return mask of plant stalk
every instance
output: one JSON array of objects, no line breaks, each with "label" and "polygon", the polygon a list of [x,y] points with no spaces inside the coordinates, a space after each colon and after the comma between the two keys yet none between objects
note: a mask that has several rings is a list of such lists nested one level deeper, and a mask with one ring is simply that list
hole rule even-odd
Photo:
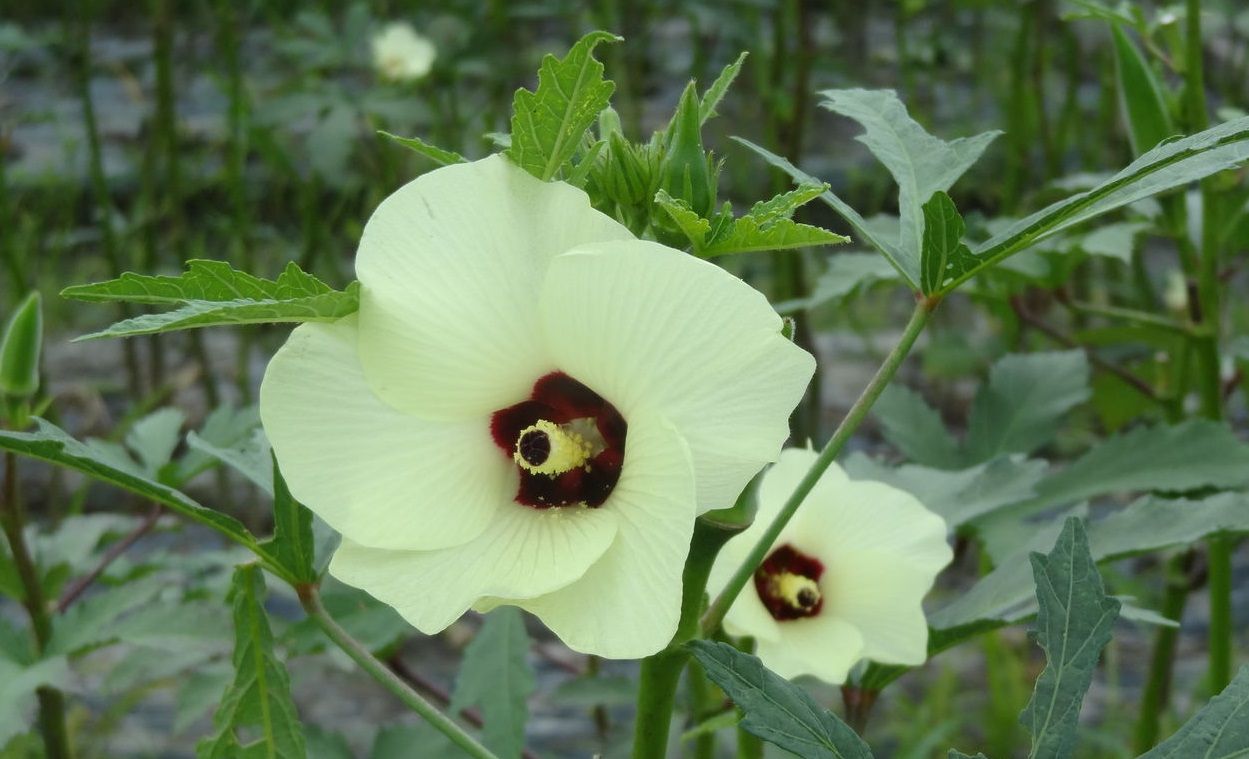
[{"label": "plant stalk", "polygon": [[479,759],[500,759],[482,745],[459,725],[414,690],[384,663],[373,656],[371,652],[349,634],[331,617],[322,604],[317,586],[309,583],[295,587],[302,605],[306,612],[331,640],[365,671],[406,705],[442,733],[469,756]]},{"label": "plant stalk", "polygon": [[[1219,267],[1217,241],[1216,194],[1210,177],[1201,182],[1202,210],[1202,235],[1197,288],[1201,316],[1206,328],[1196,341],[1196,353],[1199,364],[1199,389],[1202,416],[1216,420],[1223,418],[1223,401],[1220,374],[1219,340],[1221,316]],[[1210,605],[1208,686],[1213,693],[1220,693],[1231,680],[1233,646],[1231,560],[1233,542],[1229,537],[1215,536],[1208,541],[1208,561]],[[1200,0],[1186,0],[1185,88],[1184,93],[1185,114],[1188,128],[1195,132],[1208,127],[1207,105],[1205,92]]]},{"label": "plant stalk", "polygon": [[[4,499],[0,506],[0,518],[23,590],[23,604],[30,618],[39,654],[46,649],[52,634],[51,621],[38,570],[25,539],[25,516],[18,496],[16,455],[12,452],[5,452],[5,471]],[[56,688],[42,687],[37,690],[39,706],[39,724],[47,756],[51,759],[68,759],[72,756],[66,727],[64,694]]]},{"label": "plant stalk", "polygon": [[727,585],[716,598],[702,618],[701,627],[705,635],[714,632],[719,626],[736,597],[750,580],[780,534],[819,479],[837,457],[844,446],[866,417],[872,406],[891,380],[940,301],[938,297],[930,296],[919,299],[901,337],[819,454],[816,460],[752,550],[745,562],[739,567]]},{"label": "plant stalk", "polygon": [[633,751],[633,759],[652,759],[665,756],[678,683],[690,656],[683,644],[699,636],[699,615],[704,604],[706,585],[716,556],[725,542],[737,532],[700,518],[696,524],[682,578],[683,590],[680,619],[673,639],[665,649],[642,661]]}]

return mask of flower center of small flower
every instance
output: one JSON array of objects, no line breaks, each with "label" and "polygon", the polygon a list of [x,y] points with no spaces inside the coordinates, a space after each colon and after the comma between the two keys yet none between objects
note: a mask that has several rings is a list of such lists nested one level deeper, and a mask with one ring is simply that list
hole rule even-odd
[{"label": "flower center of small flower", "polygon": [[553,477],[584,465],[592,450],[591,445],[582,435],[572,429],[572,425],[560,426],[548,420],[542,419],[521,431],[518,437],[513,458],[520,467],[534,474],[541,474]]},{"label": "flower center of small flower", "polygon": [[755,573],[754,580],[757,595],[776,621],[786,621],[815,616],[821,611],[824,599],[819,583],[825,567],[818,559],[803,553],[789,545],[782,545],[774,550]]},{"label": "flower center of small flower", "polygon": [[627,424],[615,407],[583,384],[560,371],[543,376],[536,382],[530,398],[493,414],[491,421],[491,434],[497,445],[517,466],[519,485],[515,500],[520,504],[540,509],[580,505],[594,508],[602,505],[615,487],[623,465]]}]

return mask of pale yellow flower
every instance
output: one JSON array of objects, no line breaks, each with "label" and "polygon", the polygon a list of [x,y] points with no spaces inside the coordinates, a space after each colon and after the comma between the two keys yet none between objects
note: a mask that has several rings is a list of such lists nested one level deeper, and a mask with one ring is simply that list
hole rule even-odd
[{"label": "pale yellow flower", "polygon": [[[835,463],[821,478],[773,546],[763,564],[724,617],[724,627],[730,634],[756,638],[758,656],[766,666],[787,679],[808,674],[833,684],[843,683],[852,667],[862,659],[891,664],[919,665],[926,660],[928,628],[921,604],[939,571],[952,560],[944,521],[908,493],[878,481],[852,481]],[[752,527],[729,541],[717,558],[708,588],[714,593],[725,585],[816,459],[815,451],[788,448],[762,478],[758,495],[759,512]]]},{"label": "pale yellow flower", "polygon": [[392,606],[424,633],[439,632],[468,610],[511,604],[531,611],[575,650],[618,659],[651,655],[669,642],[679,617],[682,571],[697,513],[730,505],[755,472],[778,456],[792,411],[814,371],[814,359],[781,335],[782,322],[762,295],[715,265],[653,242],[637,240],[624,226],[591,208],[587,194],[567,184],[542,182],[497,156],[426,173],[383,201],[364,229],[355,265],[361,289],[360,313],[334,323],[300,325],[272,361],[261,386],[261,417],[293,495],[344,535],[329,572]]}]

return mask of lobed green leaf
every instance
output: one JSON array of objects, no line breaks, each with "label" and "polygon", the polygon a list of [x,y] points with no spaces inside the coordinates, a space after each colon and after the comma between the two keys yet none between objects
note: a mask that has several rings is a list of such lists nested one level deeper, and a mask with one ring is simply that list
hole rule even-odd
[{"label": "lobed green leaf", "polygon": [[921,208],[924,223],[920,258],[921,280],[922,293],[929,294],[938,291],[946,280],[956,276],[976,265],[976,261],[962,240],[965,230],[965,223],[948,194],[938,190]]},{"label": "lobed green leaf", "polygon": [[549,54],[542,61],[535,91],[520,89],[515,93],[511,126],[511,143],[505,152],[515,163],[544,181],[554,179],[571,160],[580,146],[582,137],[608,103],[615,87],[614,83],[603,78],[604,68],[592,55],[599,43],[621,41],[621,37],[597,30],[581,38],[562,59]]},{"label": "lobed green leaf", "polygon": [[964,272],[942,287],[941,294],[947,293],[974,275],[1016,253],[1064,230],[1147,197],[1159,194],[1239,165],[1249,158],[1249,117],[1241,117],[1193,135],[1165,142],[1148,151],[1109,179],[1093,188],[1050,205],[1018,221],[1005,230],[973,248],[978,265]]},{"label": "lobed green leaf", "polygon": [[[1214,534],[1249,534],[1249,493],[1227,492],[1197,500],[1164,498],[1153,496],[1142,497],[1120,511],[1088,524],[1087,532],[1092,554],[1097,561],[1109,561],[1177,546],[1187,545]],[[950,630],[989,621],[1007,624],[1022,621],[1037,609],[1030,596],[1031,584],[1025,559],[1029,551],[1054,539],[1063,525],[1061,520],[1030,524],[1028,532],[1030,540],[1008,553],[995,555],[996,568],[982,578],[964,594],[929,616],[930,626],[940,630]]]},{"label": "lobed green leaf", "polygon": [[354,282],[342,291],[337,291],[302,270],[292,262],[276,280],[266,280],[235,269],[225,262],[206,260],[189,260],[186,273],[176,277],[126,273],[116,279],[98,283],[68,287],[61,292],[64,297],[91,302],[126,302],[175,307],[171,311],[140,316],[118,322],[104,330],[83,336],[79,340],[107,337],[122,337],[212,326],[283,322],[332,321],[354,313],[359,308],[359,284]]},{"label": "lobed green leaf", "polygon": [[1052,439],[1062,416],[1091,396],[1089,363],[1083,350],[1007,355],[997,361],[990,370],[988,381],[981,386],[973,402],[969,418],[966,445],[966,463],[976,463],[988,460],[1003,453],[1031,453]]},{"label": "lobed green leaf", "polygon": [[890,90],[825,90],[823,107],[857,121],[866,130],[858,138],[890,172],[897,183],[901,230],[895,246],[901,270],[912,283],[923,283],[923,274],[921,260],[925,221],[922,205],[936,193],[946,191],[979,157],[1000,132],[992,130],[973,137],[945,141],[930,134],[910,116],[896,94]]},{"label": "lobed green leaf", "polygon": [[454,713],[473,705],[480,706],[484,724],[482,742],[489,749],[505,759],[519,757],[524,747],[524,728],[528,715],[527,698],[537,688],[534,673],[526,658],[530,644],[521,612],[516,607],[502,606],[488,613],[484,624],[465,652],[449,710]]},{"label": "lobed green leaf", "polygon": [[865,742],[847,725],[829,711],[824,709],[801,688],[767,669],[759,659],[722,642],[695,640],[686,645],[703,667],[708,678],[721,688],[744,714],[740,727],[759,738],[807,759],[869,759],[873,755]]},{"label": "lobed green leaf", "polygon": [[274,501],[274,536],[262,544],[271,554],[276,562],[281,566],[298,582],[312,583],[317,579],[315,543],[312,526],[312,513],[305,506],[294,499],[279,469],[276,457],[273,457],[271,466]]},{"label": "lobed green leaf", "polygon": [[1230,759],[1249,755],[1249,667],[1242,667],[1230,684],[1169,738],[1145,754],[1139,759],[1183,759],[1200,756],[1204,759]]},{"label": "lobed green leaf", "polygon": [[1075,518],[1069,518],[1049,555],[1034,553],[1030,556],[1039,607],[1035,638],[1046,654],[1047,665],[1037,680],[1033,694],[1020,719],[1033,737],[1029,758],[1064,759],[1073,755],[1079,713],[1102,650],[1111,638],[1111,630],[1120,610],[1120,602],[1106,595],[1082,522]]},{"label": "lobed green leaf", "polygon": [[71,675],[67,660],[57,655],[25,666],[0,657],[0,749],[14,737],[30,729],[32,724],[29,713],[35,702],[35,694],[38,689],[45,686],[62,687],[69,683]]},{"label": "lobed green leaf", "polygon": [[[236,567],[232,588],[235,641],[233,660],[235,675],[214,715],[214,734],[198,743],[197,750],[198,759],[232,759],[258,757],[269,759],[300,759],[306,756],[305,738],[290,693],[290,681],[284,665],[276,656],[273,638],[263,604],[266,591],[262,570],[253,564]],[[238,733],[244,729],[252,737],[244,738]]]},{"label": "lobed green leaf", "polygon": [[[273,559],[237,519],[201,505],[180,491],[152,479],[134,465],[126,466],[98,448],[78,441],[59,428],[42,419],[35,419],[38,426],[35,432],[19,432],[0,430],[0,449],[42,460],[83,473],[97,480],[115,485],[155,502],[219,532],[229,539],[251,550],[272,566]],[[286,579],[290,579],[283,571],[277,570]]]},{"label": "lobed green leaf", "polygon": [[735,61],[724,68],[703,95],[700,105],[700,123],[704,123],[717,114],[716,109],[719,104],[738,75],[749,53],[743,50]]}]

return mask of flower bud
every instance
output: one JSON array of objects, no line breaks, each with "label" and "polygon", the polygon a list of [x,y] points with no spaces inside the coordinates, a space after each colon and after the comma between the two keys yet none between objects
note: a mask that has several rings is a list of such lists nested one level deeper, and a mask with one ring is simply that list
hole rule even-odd
[{"label": "flower bud", "polygon": [[667,131],[667,148],[664,166],[662,188],[675,198],[685,200],[695,212],[704,218],[709,218],[716,206],[716,177],[712,162],[705,152],[701,140],[701,125],[700,102],[692,81],[686,88]]},{"label": "flower bud", "polygon": [[9,319],[0,343],[0,394],[21,398],[27,398],[34,395],[39,386],[39,361],[42,338],[42,322],[40,294],[34,290],[23,300]]}]

